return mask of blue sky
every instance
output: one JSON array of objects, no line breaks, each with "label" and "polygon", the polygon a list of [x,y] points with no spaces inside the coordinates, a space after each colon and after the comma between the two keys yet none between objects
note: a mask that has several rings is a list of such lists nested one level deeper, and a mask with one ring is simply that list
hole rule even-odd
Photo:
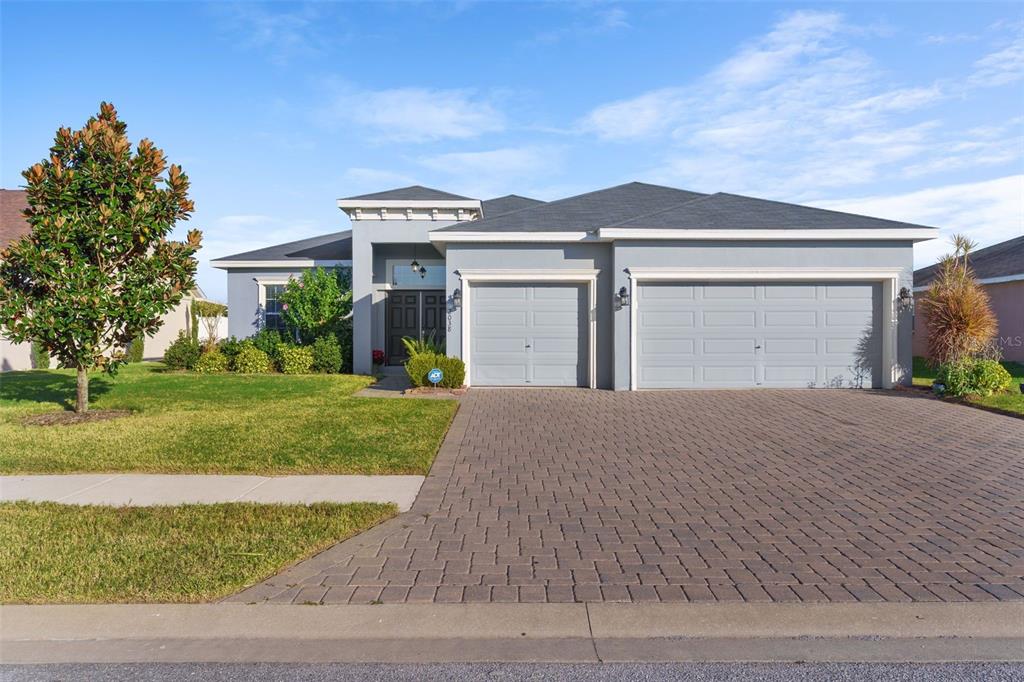
[{"label": "blue sky", "polygon": [[[224,299],[225,275],[205,265],[210,258],[348,227],[334,199],[416,182],[483,199],[514,192],[547,200],[636,179],[701,191],[728,191],[910,220],[967,233],[983,246],[1024,233],[1024,11],[1019,3],[786,4],[778,3],[308,3],[5,3],[2,10],[2,151],[0,185],[20,186],[20,171],[44,156],[58,125],[80,126],[104,99],[116,104],[134,140],[149,136],[191,175],[197,210],[191,222],[206,235],[199,282],[211,297]],[[929,264],[946,246],[934,241],[916,248],[917,265]]]}]

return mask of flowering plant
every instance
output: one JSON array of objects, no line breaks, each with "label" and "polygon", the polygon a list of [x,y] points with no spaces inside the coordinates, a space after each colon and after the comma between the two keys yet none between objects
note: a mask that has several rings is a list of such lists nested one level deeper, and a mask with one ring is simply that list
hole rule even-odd
[{"label": "flowering plant", "polygon": [[372,350],[372,355],[373,363],[377,365],[383,365],[385,361],[385,355],[384,351],[379,349]]}]

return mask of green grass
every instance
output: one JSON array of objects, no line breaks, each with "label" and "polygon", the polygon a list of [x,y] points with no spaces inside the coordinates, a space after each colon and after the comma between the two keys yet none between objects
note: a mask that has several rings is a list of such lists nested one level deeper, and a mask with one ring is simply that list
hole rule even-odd
[{"label": "green grass", "polygon": [[29,426],[22,423],[26,416],[67,408],[73,403],[75,379],[70,371],[60,370],[4,373],[0,379],[0,472],[8,474],[81,472],[242,473],[426,474],[458,405],[450,400],[355,398],[351,394],[370,384],[370,378],[346,375],[202,375],[167,371],[155,362],[124,367],[114,379],[98,373],[90,379],[92,409],[131,409],[132,416],[69,426]]},{"label": "green grass", "polygon": [[372,504],[259,505],[242,503],[164,507],[65,506],[53,503],[0,503],[0,603],[193,602],[208,601],[229,595],[279,572],[282,568],[396,515],[394,505]]},{"label": "green grass", "polygon": [[[1024,416],[1024,394],[1020,393],[1019,385],[1024,382],[1024,364],[1010,361],[1005,361],[1001,363],[1010,373],[1013,379],[1010,391],[986,397],[977,396],[968,398],[965,402],[1018,414]],[[930,366],[923,357],[913,357],[913,385],[918,386],[926,386],[930,387],[937,374],[936,370]]]}]

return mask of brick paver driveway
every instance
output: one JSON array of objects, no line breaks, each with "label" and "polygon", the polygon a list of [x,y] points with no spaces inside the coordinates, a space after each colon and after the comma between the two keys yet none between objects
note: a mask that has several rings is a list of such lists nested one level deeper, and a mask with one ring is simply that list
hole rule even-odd
[{"label": "brick paver driveway", "polygon": [[470,391],[413,511],[233,597],[241,601],[350,602],[727,601],[945,601],[1024,600],[1024,421],[898,392],[814,391],[614,392],[534,389]]}]

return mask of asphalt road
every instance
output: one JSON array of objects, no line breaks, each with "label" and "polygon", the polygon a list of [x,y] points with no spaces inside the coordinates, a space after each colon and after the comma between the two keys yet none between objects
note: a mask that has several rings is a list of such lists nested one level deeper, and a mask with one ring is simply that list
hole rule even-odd
[{"label": "asphalt road", "polygon": [[981,680],[996,682],[1024,681],[1024,664],[869,664],[853,663],[831,664],[739,664],[721,663],[679,664],[460,664],[403,665],[399,664],[205,664],[77,664],[0,667],[0,680],[6,682],[53,681],[68,682],[76,680],[150,682],[170,680],[198,680],[217,682],[279,681],[316,682],[331,680],[361,682],[456,680],[461,682],[518,680],[545,680],[601,682],[616,680],[644,681],[681,680],[696,682],[799,682],[871,680],[890,682],[953,682]]}]

